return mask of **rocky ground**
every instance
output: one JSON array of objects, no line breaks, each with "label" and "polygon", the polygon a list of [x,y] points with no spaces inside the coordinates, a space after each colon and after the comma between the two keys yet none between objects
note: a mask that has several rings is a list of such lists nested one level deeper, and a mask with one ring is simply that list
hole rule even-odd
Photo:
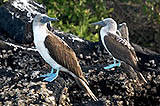
[{"label": "rocky ground", "polygon": [[[129,78],[124,69],[120,68],[113,68],[110,70],[104,70],[103,67],[113,62],[112,58],[108,54],[103,47],[98,46],[102,44],[99,42],[93,43],[89,46],[91,42],[84,48],[82,44],[79,48],[79,41],[74,41],[72,46],[75,45],[78,47],[73,48],[76,52],[78,59],[79,57],[80,64],[84,72],[85,77],[88,81],[92,90],[99,100],[98,102],[95,102],[85,94],[70,75],[61,72],[58,78],[54,81],[50,83],[43,81],[43,78],[39,78],[38,76],[49,72],[50,68],[44,61],[37,52],[23,50],[19,48],[5,49],[0,49],[0,105],[6,105],[10,106],[17,105],[22,106],[27,105],[31,106],[46,105],[50,105],[57,106],[55,105],[70,106],[70,105],[77,106],[91,106],[95,105],[100,106],[110,105],[115,106],[134,106],[158,106],[160,103],[160,93],[158,89],[160,89],[160,67],[156,65],[155,61],[151,61],[145,64],[152,68],[147,71],[143,71],[143,74],[149,83],[142,85],[134,79]],[[1,40],[4,40],[8,42],[15,42],[10,39],[1,32]],[[33,43],[26,45],[21,45],[27,47],[33,47]],[[84,51],[79,51],[82,47]]]},{"label": "rocky ground", "polygon": [[[23,49],[4,45],[2,41],[10,42],[28,48],[34,47],[32,40],[31,21],[25,21],[29,19],[26,15],[28,10],[25,6],[29,6],[29,12],[35,12],[40,5],[35,8],[35,2],[34,5],[28,4],[18,8],[11,6],[7,5],[8,9],[1,7],[1,16],[6,16],[7,21],[3,19],[5,18],[0,18],[1,23],[0,25],[5,31],[0,30],[0,105],[9,106],[37,106],[41,105],[48,106],[52,105],[53,106],[72,106],[70,105],[77,106],[131,106],[158,106],[160,103],[160,55],[150,51],[144,48],[138,49],[134,46],[138,57],[141,58],[141,63],[145,68],[142,73],[148,82],[147,84],[142,84],[133,78],[128,74],[128,70],[120,67],[113,68],[110,70],[104,70],[103,67],[113,62],[112,57],[108,55],[101,43],[102,42],[95,42],[95,43],[80,39],[71,34],[65,34],[62,32],[55,31],[54,33],[59,36],[69,44],[73,49],[76,53],[85,76],[90,85],[90,87],[93,92],[100,101],[95,102],[85,94],[85,92],[78,86],[73,78],[69,75],[61,72],[56,80],[50,83],[43,81],[43,78],[39,78],[39,76],[50,71],[50,66],[44,62],[39,53],[31,50]],[[26,44],[20,44],[22,40],[26,41]],[[16,39],[16,36],[20,37],[23,40]],[[25,12],[19,11],[24,7]],[[19,27],[14,29],[15,25]],[[24,40],[23,36],[26,37]],[[36,9],[32,11],[31,9]],[[8,33],[5,32],[9,31]],[[10,36],[11,38],[7,37]]]}]

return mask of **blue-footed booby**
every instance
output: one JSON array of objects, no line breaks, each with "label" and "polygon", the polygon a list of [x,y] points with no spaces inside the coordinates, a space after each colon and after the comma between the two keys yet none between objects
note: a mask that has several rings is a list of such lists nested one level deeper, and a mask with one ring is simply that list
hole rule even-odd
[{"label": "blue-footed booby", "polygon": [[[43,77],[47,77],[43,80],[50,82],[54,80],[58,75],[59,70],[65,72],[66,72],[73,76],[76,81],[80,87],[82,87],[90,97],[91,97],[96,101],[98,100],[94,94],[92,92],[88,86],[88,83],[84,76],[78,61],[75,52],[69,46],[66,42],[65,42],[59,37],[54,34],[48,30],[46,26],[48,22],[52,21],[56,21],[59,20],[55,18],[51,18],[44,14],[39,14],[37,15],[36,15],[33,21],[33,27],[34,43],[40,54],[43,58],[52,68],[51,73],[44,75],[40,76]],[[55,68],[56,72],[54,74],[54,70]]]},{"label": "blue-footed booby", "polygon": [[[118,66],[118,68],[121,64],[120,61],[123,61],[131,66],[136,70],[139,70],[138,63],[138,59],[134,50],[134,49],[127,40],[120,37],[117,33],[117,23],[111,18],[107,18],[103,20],[98,22],[93,23],[90,25],[98,25],[102,26],[101,30],[100,31],[101,40],[103,44],[103,45],[105,48],[113,58],[114,60],[114,64],[112,64],[108,66],[104,67],[104,69],[109,69],[113,67]],[[116,60],[118,60],[118,63],[116,63]]]},{"label": "blue-footed booby", "polygon": [[[121,38],[126,39],[129,43],[129,34],[127,24],[124,22],[120,24],[119,23],[117,33]],[[135,70],[135,72],[136,72],[139,79],[141,79],[141,81],[144,81],[142,82],[147,83],[147,81],[141,73],[141,72]],[[131,70],[133,69],[131,68],[130,68]]]}]

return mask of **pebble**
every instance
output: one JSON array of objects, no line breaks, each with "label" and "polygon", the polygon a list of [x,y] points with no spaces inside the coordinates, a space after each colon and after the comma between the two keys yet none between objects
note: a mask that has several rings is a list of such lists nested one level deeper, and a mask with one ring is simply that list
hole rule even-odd
[{"label": "pebble", "polygon": [[83,59],[83,54],[80,54],[80,58]]},{"label": "pebble", "polygon": [[149,60],[149,63],[154,64],[155,64],[155,60]]},{"label": "pebble", "polygon": [[91,56],[85,56],[85,59],[91,59]]},{"label": "pebble", "polygon": [[2,50],[2,53],[6,53],[6,50]]},{"label": "pebble", "polygon": [[39,73],[41,72],[39,71],[33,71],[33,73],[31,75],[31,79],[37,78]]}]

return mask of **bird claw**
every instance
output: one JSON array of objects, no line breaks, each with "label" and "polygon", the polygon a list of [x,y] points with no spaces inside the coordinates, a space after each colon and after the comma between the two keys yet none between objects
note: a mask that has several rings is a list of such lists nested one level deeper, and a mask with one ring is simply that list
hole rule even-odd
[{"label": "bird claw", "polygon": [[115,67],[115,64],[112,64],[110,65],[107,66],[103,68],[105,69],[109,69]]},{"label": "bird claw", "polygon": [[117,63],[114,62],[114,64],[111,64],[103,68],[106,69],[110,69],[117,66],[120,67],[121,63],[120,61]]},{"label": "bird claw", "polygon": [[51,74],[50,72],[50,76],[49,76],[42,80],[49,82],[52,82],[54,80],[58,77],[58,74],[53,73]]},{"label": "bird claw", "polygon": [[50,73],[42,75],[39,77],[49,77],[52,76],[50,75],[55,73],[53,73]]},{"label": "bird claw", "polygon": [[119,67],[120,67],[121,63],[120,62],[115,65]]},{"label": "bird claw", "polygon": [[42,77],[46,77],[44,80],[44,81],[51,82],[57,78],[58,76],[59,70],[57,69],[56,73],[53,73],[53,67],[51,70],[51,73],[46,74],[39,76]]}]

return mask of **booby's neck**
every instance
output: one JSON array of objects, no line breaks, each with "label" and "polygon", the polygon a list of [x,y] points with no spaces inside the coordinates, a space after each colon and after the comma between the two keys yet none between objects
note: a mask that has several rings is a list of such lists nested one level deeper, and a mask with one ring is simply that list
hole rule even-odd
[{"label": "booby's neck", "polygon": [[116,34],[117,28],[116,24],[109,24],[111,25],[107,25],[101,28],[100,33],[102,43],[107,51],[108,51],[110,55],[112,55],[107,48],[104,41],[104,36],[108,36],[107,32],[108,34],[108,32],[118,35]]},{"label": "booby's neck", "polygon": [[37,41],[44,41],[46,37],[47,35],[48,37],[48,30],[46,24],[44,25],[33,25],[33,31],[34,35],[33,33],[34,37],[34,42]]}]

